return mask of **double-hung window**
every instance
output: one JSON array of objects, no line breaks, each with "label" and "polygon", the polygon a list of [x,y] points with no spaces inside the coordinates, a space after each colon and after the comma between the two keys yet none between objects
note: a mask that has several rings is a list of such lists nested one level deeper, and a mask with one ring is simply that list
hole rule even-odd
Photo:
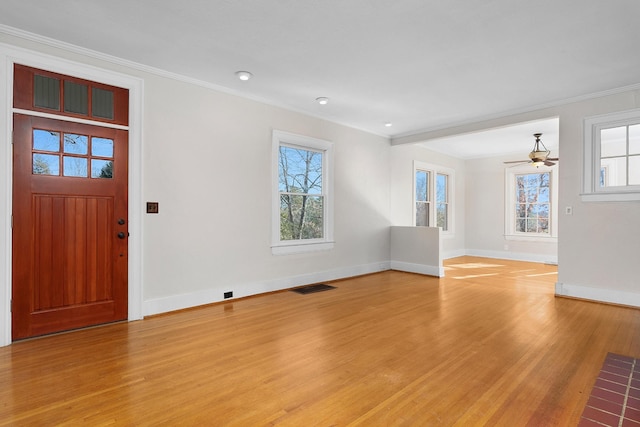
[{"label": "double-hung window", "polygon": [[452,193],[454,174],[453,170],[417,161],[414,161],[414,225],[419,226],[427,226],[440,227],[443,232],[453,233],[452,197]]},{"label": "double-hung window", "polygon": [[528,240],[551,241],[556,240],[557,196],[556,167],[533,169],[529,163],[522,166],[507,168],[505,177],[506,183],[505,238],[515,240]]},{"label": "double-hung window", "polygon": [[273,254],[285,254],[329,249],[333,247],[333,210],[332,143],[326,141],[274,130],[272,143],[273,179],[272,248]]},{"label": "double-hung window", "polygon": [[640,109],[587,118],[585,122],[584,133],[584,162],[583,191],[582,198],[586,201],[613,201],[640,200]]}]

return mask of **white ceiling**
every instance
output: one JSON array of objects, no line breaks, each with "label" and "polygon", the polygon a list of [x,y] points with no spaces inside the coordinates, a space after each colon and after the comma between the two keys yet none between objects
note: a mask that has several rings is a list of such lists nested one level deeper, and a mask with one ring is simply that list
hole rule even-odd
[{"label": "white ceiling", "polygon": [[[640,0],[499,0],[472,2],[465,0],[113,0],[1,0],[0,9],[0,34],[21,35],[25,31],[200,81],[206,85],[385,136],[396,137],[533,109],[640,83],[640,55],[636,54],[640,41]],[[240,82],[233,74],[246,69],[255,75],[249,82]],[[329,104],[320,107],[314,100],[321,96],[330,98]]]},{"label": "white ceiling", "polygon": [[463,159],[469,159],[495,157],[509,155],[515,157],[511,160],[528,160],[528,154],[533,148],[535,140],[532,134],[542,133],[541,140],[545,147],[553,152],[550,157],[557,157],[559,144],[559,119],[554,117],[549,119],[526,122],[498,128],[488,129],[483,131],[430,140],[419,144],[428,149]]}]

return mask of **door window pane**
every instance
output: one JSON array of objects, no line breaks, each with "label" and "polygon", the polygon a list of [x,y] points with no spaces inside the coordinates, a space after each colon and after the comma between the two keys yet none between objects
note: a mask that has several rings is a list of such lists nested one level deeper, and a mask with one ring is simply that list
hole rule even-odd
[{"label": "door window pane", "polygon": [[69,134],[64,134],[64,152],[67,153],[86,155],[88,152],[88,137],[83,135]]},{"label": "door window pane", "polygon": [[55,152],[59,152],[60,148],[60,134],[57,132],[48,131],[44,130],[34,129],[33,134],[33,148],[37,150]]},{"label": "door window pane", "polygon": [[91,178],[113,178],[113,161],[110,161],[98,159],[91,159]]},{"label": "door window pane", "polygon": [[79,157],[63,156],[63,175],[69,177],[87,177],[87,159]]},{"label": "door window pane", "polygon": [[59,175],[59,156],[55,155],[44,154],[38,153],[33,153],[32,173],[36,175],[52,175],[56,176]]},{"label": "door window pane", "polygon": [[92,140],[92,145],[91,152],[92,156],[106,157],[111,158],[113,157],[113,153],[114,143],[112,139],[93,137]]}]

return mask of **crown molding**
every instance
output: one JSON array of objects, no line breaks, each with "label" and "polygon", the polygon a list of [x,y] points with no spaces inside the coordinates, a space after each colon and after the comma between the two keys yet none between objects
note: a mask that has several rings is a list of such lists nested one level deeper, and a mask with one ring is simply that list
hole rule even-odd
[{"label": "crown molding", "polygon": [[445,130],[453,128],[476,124],[492,120],[529,113],[542,110],[603,97],[609,96],[631,91],[640,90],[640,83],[635,84],[593,93],[553,101],[522,108],[505,111],[488,115],[476,117],[472,119],[457,122],[453,122],[442,125],[416,131],[412,131],[391,136],[391,144],[396,145],[404,143],[399,139],[411,139],[411,137],[418,137],[411,143],[420,142],[431,138],[425,138],[424,140],[420,140],[421,135]]}]

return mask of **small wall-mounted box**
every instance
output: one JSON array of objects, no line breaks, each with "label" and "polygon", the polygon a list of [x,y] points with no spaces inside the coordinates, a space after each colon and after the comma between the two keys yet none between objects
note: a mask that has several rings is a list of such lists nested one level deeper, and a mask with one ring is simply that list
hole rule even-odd
[{"label": "small wall-mounted box", "polygon": [[147,202],[146,207],[146,212],[149,214],[158,214],[159,212],[159,203],[157,202]]}]

